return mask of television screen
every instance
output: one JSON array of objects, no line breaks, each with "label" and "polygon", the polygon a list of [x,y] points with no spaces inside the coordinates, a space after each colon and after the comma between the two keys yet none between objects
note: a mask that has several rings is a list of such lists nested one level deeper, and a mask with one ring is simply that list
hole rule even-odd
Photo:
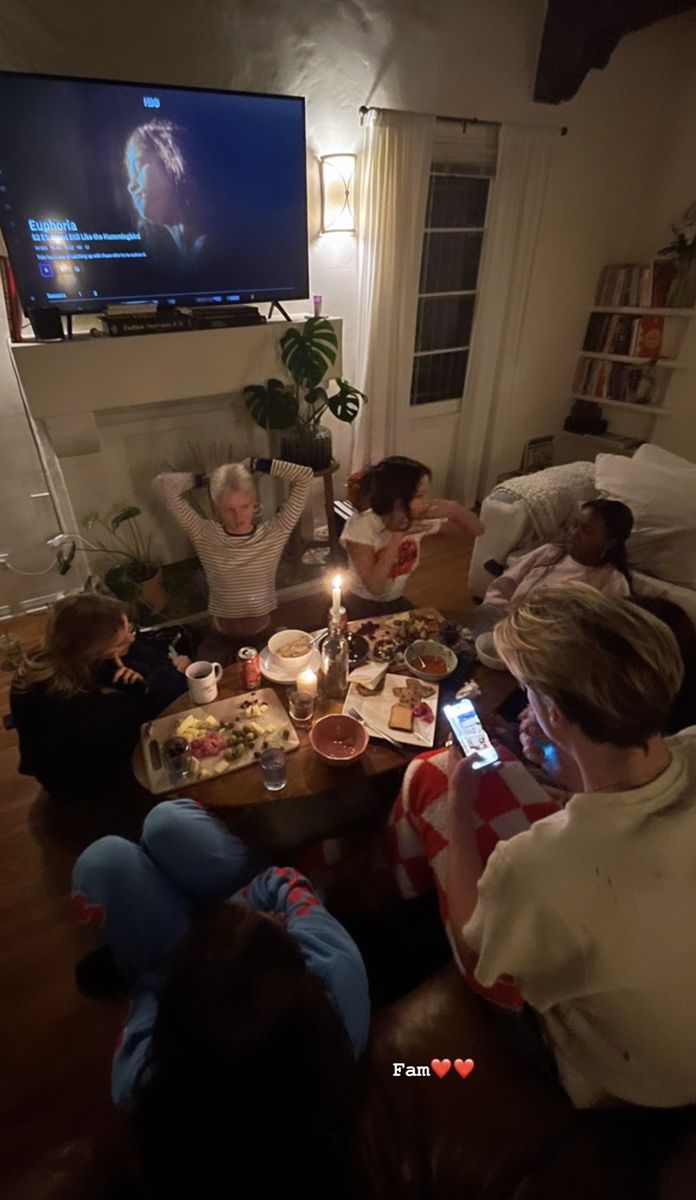
[{"label": "television screen", "polygon": [[54,305],[67,312],[95,311],[114,304],[151,302],[188,305],[302,299],[308,295],[304,99],[298,98],[4,73],[0,74],[0,221],[24,308]]}]

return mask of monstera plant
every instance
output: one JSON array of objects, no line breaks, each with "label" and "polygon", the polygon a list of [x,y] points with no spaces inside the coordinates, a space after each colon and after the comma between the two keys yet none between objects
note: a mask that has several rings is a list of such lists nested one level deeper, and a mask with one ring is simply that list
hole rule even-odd
[{"label": "monstera plant", "polygon": [[367,397],[345,379],[339,378],[331,381],[336,390],[330,392],[324,383],[327,372],[336,360],[338,344],[335,331],[330,321],[322,317],[314,317],[307,319],[302,328],[290,327],[280,340],[281,359],[288,372],[289,380],[271,378],[265,384],[249,385],[244,390],[246,408],[262,429],[283,431],[281,454],[284,458],[311,466],[316,470],[328,468],[331,462],[331,431],[321,426],[321,417],[329,410],[340,422],[353,423]]},{"label": "monstera plant", "polygon": [[[139,606],[143,605],[154,612],[160,612],[166,606],[167,596],[163,589],[161,567],[151,553],[151,538],[141,530],[138,519],[142,516],[141,510],[133,505],[128,505],[110,517],[103,517],[95,512],[88,515],[83,522],[94,538],[92,543],[78,534],[57,550],[58,569],[61,575],[67,574],[73,564],[78,540],[83,554],[97,553],[115,558],[119,561],[105,571],[104,582],[109,591],[128,605],[133,616],[139,615]],[[105,534],[107,541],[100,540]]]}]

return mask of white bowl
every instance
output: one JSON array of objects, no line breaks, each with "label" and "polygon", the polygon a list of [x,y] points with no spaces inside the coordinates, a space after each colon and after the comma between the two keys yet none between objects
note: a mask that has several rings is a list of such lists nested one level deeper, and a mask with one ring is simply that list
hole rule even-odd
[{"label": "white bowl", "polygon": [[[300,670],[308,664],[312,654],[313,646],[309,635],[304,631],[293,629],[285,629],[275,634],[269,639],[268,646],[270,652],[277,661],[290,671],[294,672],[296,667]],[[307,642],[307,650],[305,654],[289,657],[281,653],[282,647],[302,638]]]},{"label": "white bowl", "polygon": [[506,671],[507,667],[496,651],[492,632],[484,632],[478,636],[475,642],[476,653],[479,660],[482,664],[491,669],[501,671]]}]

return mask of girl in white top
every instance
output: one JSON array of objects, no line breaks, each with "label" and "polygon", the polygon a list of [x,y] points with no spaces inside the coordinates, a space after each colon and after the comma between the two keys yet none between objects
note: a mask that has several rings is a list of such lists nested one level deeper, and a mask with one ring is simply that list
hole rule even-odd
[{"label": "girl in white top", "polygon": [[[191,473],[169,473],[158,476],[154,481],[169,510],[190,538],[205,572],[209,590],[209,610],[219,631],[231,638],[254,637],[269,627],[271,611],[277,606],[275,578],[280,557],[291,533],[302,513],[311,487],[313,472],[311,468],[278,460],[250,459],[242,463],[220,466],[210,476],[210,493],[217,520],[204,519],[189,503],[185,494],[206,480]],[[290,481],[289,496],[274,517],[254,526],[254,518],[257,504],[252,472],[261,472]]]},{"label": "girl in white top", "polygon": [[473,808],[482,774],[464,760],[454,772],[449,796],[447,890],[450,916],[463,962],[486,989],[502,976],[512,976],[536,1019],[540,1035],[555,1058],[562,1083],[577,1107],[620,1101],[666,1108],[696,1103],[696,907],[694,900],[696,825],[696,728],[665,740],[660,732],[684,674],[675,637],[663,623],[630,601],[612,599],[581,583],[569,588],[543,589],[530,595],[496,626],[496,651],[526,690],[539,729],[558,749],[562,778],[575,792],[564,809],[496,846],[483,871],[476,844]]},{"label": "girl in white top", "polygon": [[449,533],[467,533],[475,537],[483,532],[483,525],[471,511],[453,501],[431,500],[428,493],[432,473],[426,465],[408,458],[391,457],[366,470],[360,480],[359,499],[367,508],[348,520],[340,539],[346,550],[351,568],[349,587],[353,594],[381,609],[387,608],[403,595],[411,574],[419,564],[421,538],[442,530]]}]

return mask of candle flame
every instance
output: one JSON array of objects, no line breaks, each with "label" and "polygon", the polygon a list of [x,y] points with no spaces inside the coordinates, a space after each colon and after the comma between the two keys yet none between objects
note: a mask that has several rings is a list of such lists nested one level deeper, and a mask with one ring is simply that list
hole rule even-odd
[{"label": "candle flame", "polygon": [[332,587],[340,589],[342,588],[342,579],[341,575],[336,575],[332,582]]}]

